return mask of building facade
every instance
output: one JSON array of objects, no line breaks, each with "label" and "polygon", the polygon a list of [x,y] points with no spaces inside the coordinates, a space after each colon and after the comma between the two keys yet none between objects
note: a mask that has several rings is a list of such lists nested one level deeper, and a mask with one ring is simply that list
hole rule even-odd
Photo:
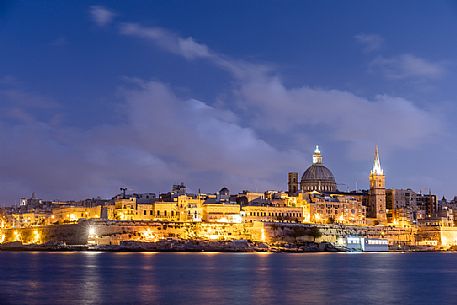
[{"label": "building facade", "polygon": [[325,194],[314,192],[308,194],[309,197],[310,207],[311,222],[321,224],[331,224],[335,223],[349,225],[366,225],[366,207],[362,205],[362,200],[357,196],[353,196],[342,194]]}]

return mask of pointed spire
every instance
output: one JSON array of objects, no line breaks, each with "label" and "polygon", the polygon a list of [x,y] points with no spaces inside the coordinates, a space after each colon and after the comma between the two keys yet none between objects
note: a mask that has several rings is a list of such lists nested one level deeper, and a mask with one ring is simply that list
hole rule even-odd
[{"label": "pointed spire", "polygon": [[322,156],[318,145],[316,145],[313,156],[313,164],[321,164],[322,162]]},{"label": "pointed spire", "polygon": [[374,175],[383,175],[383,171],[380,164],[379,153],[378,149],[378,145],[375,146],[375,150],[374,163],[372,171],[371,169],[371,174]]}]

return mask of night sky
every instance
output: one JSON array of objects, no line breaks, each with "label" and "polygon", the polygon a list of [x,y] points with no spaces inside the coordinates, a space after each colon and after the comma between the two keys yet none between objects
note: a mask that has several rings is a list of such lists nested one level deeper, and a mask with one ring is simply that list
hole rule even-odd
[{"label": "night sky", "polygon": [[288,171],[302,172],[311,164],[314,145],[319,144],[326,165],[331,169],[341,189],[367,188],[375,144],[379,145],[381,160],[388,188],[407,188],[451,197],[457,194],[455,175],[457,171],[457,102],[457,1],[243,1],[0,1],[0,204],[11,204],[34,192],[43,199],[74,200],[97,196],[112,197],[124,185],[131,192],[167,192],[174,183],[184,182],[190,191],[215,192],[225,185],[234,193],[242,190],[263,191],[270,189],[286,190]]}]

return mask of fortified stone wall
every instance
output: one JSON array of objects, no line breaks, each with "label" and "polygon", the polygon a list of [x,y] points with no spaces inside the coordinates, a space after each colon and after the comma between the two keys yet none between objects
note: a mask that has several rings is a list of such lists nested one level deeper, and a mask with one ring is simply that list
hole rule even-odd
[{"label": "fortified stone wall", "polygon": [[101,240],[107,243],[117,244],[122,240],[142,240],[146,239],[157,240],[166,238],[189,239],[228,240],[244,239],[257,241],[262,239],[263,225],[254,223],[245,224],[213,223],[191,223],[169,222],[137,221],[100,221],[82,221],[77,224],[54,225],[29,228],[7,229],[0,231],[0,236],[4,242],[11,242],[20,241],[25,244],[41,244],[49,242],[64,242],[69,245],[80,245],[87,244],[89,240]]},{"label": "fortified stone wall", "polygon": [[416,241],[415,237],[417,230],[414,228],[403,228],[383,226],[355,226],[333,225],[296,224],[276,223],[265,223],[266,240],[273,242],[283,241],[292,242],[298,239],[303,239],[303,236],[308,236],[314,239],[312,227],[319,229],[321,236],[314,240],[318,241],[336,242],[340,237],[351,236],[363,236],[371,238],[386,238],[391,245],[414,245]]},{"label": "fortified stone wall", "polygon": [[193,239],[231,240],[238,239],[258,240],[262,230],[257,228],[256,224],[201,223],[164,222],[134,221],[90,221],[89,226],[93,228],[94,234],[100,239],[104,239],[105,242],[110,240],[115,243],[121,240],[136,240],[147,239],[158,240],[166,238]]},{"label": "fortified stone wall", "polygon": [[42,244],[48,242],[64,242],[69,245],[82,245],[87,243],[88,231],[87,225],[83,223],[79,224],[53,225],[29,228],[11,229],[6,229],[2,230],[1,235],[3,242],[12,242],[19,241],[25,244],[33,243],[38,244]]},{"label": "fortified stone wall", "polygon": [[[259,222],[235,224],[221,223],[194,223],[172,222],[88,220],[76,224],[54,225],[39,227],[16,229],[7,229],[0,232],[0,237],[5,242],[21,241],[28,243],[64,242],[70,245],[78,245],[87,244],[88,240],[97,240],[102,243],[117,244],[123,240],[157,240],[169,238],[186,239],[226,240],[244,239],[255,241],[278,242],[294,242],[300,240],[309,240],[335,242],[340,238],[351,235],[388,239],[390,245],[413,245],[420,244],[427,240],[437,241],[438,245],[443,241],[449,244],[453,242],[457,245],[457,228],[433,228],[423,229],[376,226],[313,225],[286,223],[265,223]],[[320,236],[316,238],[317,228]]]},{"label": "fortified stone wall", "polygon": [[433,226],[425,226],[419,228],[417,236],[418,244],[422,245],[439,246],[446,248],[446,247],[457,246],[457,227]]}]

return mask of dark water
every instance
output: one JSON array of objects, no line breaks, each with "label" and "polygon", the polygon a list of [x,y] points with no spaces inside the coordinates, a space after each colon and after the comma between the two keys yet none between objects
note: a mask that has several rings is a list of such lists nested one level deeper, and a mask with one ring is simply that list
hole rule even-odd
[{"label": "dark water", "polygon": [[0,304],[195,304],[457,304],[457,253],[330,254],[282,254],[176,253],[54,253],[0,252]]}]

